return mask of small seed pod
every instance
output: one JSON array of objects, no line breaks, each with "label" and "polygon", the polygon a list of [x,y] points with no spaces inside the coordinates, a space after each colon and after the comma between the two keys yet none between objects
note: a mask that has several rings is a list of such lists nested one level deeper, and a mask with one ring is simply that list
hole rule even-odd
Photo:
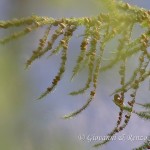
[{"label": "small seed pod", "polygon": [[37,54],[39,52],[35,51],[32,51],[33,54]]},{"label": "small seed pod", "polygon": [[95,95],[95,91],[91,91],[90,95],[93,96]]},{"label": "small seed pod", "polygon": [[60,80],[60,76],[57,76],[55,77],[58,82]]},{"label": "small seed pod", "polygon": [[73,32],[68,30],[64,35],[67,36],[72,36],[73,33],[71,33]]},{"label": "small seed pod", "polygon": [[147,50],[145,48],[144,50],[144,55],[148,56],[149,55]]},{"label": "small seed pod", "polygon": [[123,130],[123,127],[119,127],[119,131]]},{"label": "small seed pod", "polygon": [[119,116],[123,115],[122,114],[122,112],[119,112]]},{"label": "small seed pod", "polygon": [[144,77],[140,77],[140,81],[144,81]]},{"label": "small seed pod", "polygon": [[143,74],[145,73],[145,69],[140,69],[140,73]]},{"label": "small seed pod", "polygon": [[33,30],[29,27],[26,27],[25,30],[27,32],[31,32]]},{"label": "small seed pod", "polygon": [[54,79],[52,82],[53,85],[56,85],[57,83],[58,82]]},{"label": "small seed pod", "polygon": [[58,37],[58,33],[54,33],[52,36],[52,41],[53,41]]},{"label": "small seed pod", "polygon": [[146,16],[144,14],[141,16],[142,20],[142,21],[146,19]]},{"label": "small seed pod", "polygon": [[91,25],[94,23],[94,22],[92,18],[88,18],[90,26]]},{"label": "small seed pod", "polygon": [[49,92],[53,89],[50,87],[48,87],[47,90]]},{"label": "small seed pod", "polygon": [[61,44],[65,44],[66,43],[65,40],[61,40],[60,42]]},{"label": "small seed pod", "polygon": [[150,16],[150,10],[149,10],[147,12]]},{"label": "small seed pod", "polygon": [[64,19],[63,17],[60,21],[61,23],[65,23],[66,21],[65,17]]},{"label": "small seed pod", "polygon": [[26,66],[27,66],[31,65],[32,61],[33,60],[27,60]]},{"label": "small seed pod", "polygon": [[120,123],[119,119],[117,122],[118,126]]},{"label": "small seed pod", "polygon": [[81,49],[85,49],[88,43],[89,42],[85,39],[84,39],[81,44],[81,46],[80,44]]},{"label": "small seed pod", "polygon": [[117,129],[115,129],[115,132],[119,132],[119,130]]},{"label": "small seed pod", "polygon": [[129,118],[131,116],[125,115],[126,118]]},{"label": "small seed pod", "polygon": [[141,38],[145,40],[146,39],[146,35],[144,34],[143,33],[141,37],[143,37]]},{"label": "small seed pod", "polygon": [[119,98],[120,100],[120,98],[119,94],[115,94],[114,96],[114,100],[117,101]]},{"label": "small seed pod", "polygon": [[97,78],[98,74],[96,73],[94,73],[93,77],[94,75],[93,80],[93,82],[96,83],[97,82]]},{"label": "small seed pod", "polygon": [[144,41],[144,39],[141,39],[140,41],[141,45]]},{"label": "small seed pod", "polygon": [[119,107],[123,105],[123,99],[120,99],[122,98],[118,95],[120,94],[115,94],[114,96],[114,100],[113,100],[118,107],[119,105]]},{"label": "small seed pod", "polygon": [[144,57],[142,56],[140,56],[139,59],[142,63],[144,61]]},{"label": "small seed pod", "polygon": [[65,70],[65,68],[61,68],[60,71],[60,73],[63,73]]},{"label": "small seed pod", "polygon": [[77,63],[80,63],[83,59],[84,58],[80,55],[78,58]]},{"label": "small seed pod", "polygon": [[97,25],[100,26],[103,24],[99,21],[97,21]]},{"label": "small seed pod", "polygon": [[60,22],[61,21],[57,20],[53,23],[53,26],[58,26],[58,25]]},{"label": "small seed pod", "polygon": [[61,58],[62,60],[66,60],[66,56],[64,54]]},{"label": "small seed pod", "polygon": [[148,18],[148,14],[145,10],[144,15],[147,19]]},{"label": "small seed pod", "polygon": [[133,107],[133,105],[132,101],[130,102],[131,101],[126,102],[132,107]]},{"label": "small seed pod", "polygon": [[51,48],[52,46],[52,42],[48,41],[47,44],[48,42],[48,47]]},{"label": "small seed pod", "polygon": [[36,21],[36,22],[33,23],[37,26],[35,27],[38,27],[40,26],[40,23]]},{"label": "small seed pod", "polygon": [[147,48],[145,47],[147,47],[147,43],[145,41],[142,43],[143,47]]},{"label": "small seed pod", "polygon": [[85,24],[89,24],[90,20],[89,22],[89,18],[85,17],[87,18],[84,18],[84,20]]},{"label": "small seed pod", "polygon": [[63,45],[64,50],[65,49],[68,49],[68,46],[67,45]]},{"label": "small seed pod", "polygon": [[129,119],[125,119],[124,123],[125,121],[126,125],[129,121]]},{"label": "small seed pod", "polygon": [[131,102],[126,102],[131,106],[132,106]]},{"label": "small seed pod", "polygon": [[135,97],[135,94],[130,94],[131,97]]},{"label": "small seed pod", "polygon": [[[94,61],[95,57],[94,56],[90,56],[90,60],[93,61]],[[93,64],[92,62],[92,66],[93,68]]]},{"label": "small seed pod", "polygon": [[131,7],[127,2],[125,7],[128,9],[132,8]]},{"label": "small seed pod", "polygon": [[150,149],[150,145],[147,145],[147,149]]},{"label": "small seed pod", "polygon": [[39,42],[42,43],[45,41],[43,39],[39,39]]},{"label": "small seed pod", "polygon": [[140,82],[137,80],[134,81],[136,85],[137,84]]},{"label": "small seed pod", "polygon": [[139,85],[134,83],[132,86],[133,89],[138,89],[139,86],[137,86]]}]

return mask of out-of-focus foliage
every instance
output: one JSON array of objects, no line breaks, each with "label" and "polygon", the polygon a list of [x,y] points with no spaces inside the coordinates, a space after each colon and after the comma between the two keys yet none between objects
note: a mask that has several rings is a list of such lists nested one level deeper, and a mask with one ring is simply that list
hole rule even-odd
[{"label": "out-of-focus foliage", "polygon": [[[0,21],[0,27],[5,29],[13,27],[23,26],[23,30],[19,32],[16,32],[0,41],[3,45],[4,44],[14,39],[16,39],[44,26],[46,26],[45,32],[39,41],[39,44],[36,50],[34,50],[32,56],[27,60],[26,67],[32,64],[33,61],[41,57],[48,52],[51,51],[50,57],[51,56],[61,53],[61,61],[59,70],[57,74],[54,78],[50,86],[46,90],[38,99],[42,99],[44,97],[48,94],[52,92],[64,74],[67,58],[68,48],[70,40],[74,32],[81,26],[85,28],[84,32],[79,36],[83,37],[83,38],[80,44],[80,53],[77,59],[76,65],[73,70],[72,78],[77,74],[78,74],[83,66],[86,66],[88,69],[88,74],[87,81],[84,88],[74,91],[69,94],[76,95],[84,93],[87,89],[91,88],[89,98],[85,104],[81,108],[74,112],[70,114],[65,116],[64,118],[70,118],[77,115],[85,109],[91,102],[94,98],[96,91],[98,83],[98,78],[101,72],[108,70],[112,68],[118,63],[120,67],[118,72],[120,77],[120,88],[116,89],[113,93],[114,97],[114,102],[120,109],[116,126],[113,131],[108,134],[110,137],[119,132],[123,130],[127,125],[130,119],[132,114],[135,114],[142,118],[150,120],[149,111],[145,111],[138,112],[133,110],[133,106],[137,104],[141,106],[146,106],[148,109],[149,104],[142,104],[136,103],[136,99],[137,91],[142,83],[147,80],[150,75],[149,64],[150,58],[149,49],[148,51],[150,34],[149,27],[150,15],[150,11],[131,6],[129,4],[121,3],[115,3],[115,1],[108,1],[102,1],[103,6],[106,6],[108,11],[105,13],[100,13],[99,15],[91,17],[73,18],[74,17],[69,18],[53,19],[54,18],[36,16],[32,15],[31,17],[26,18],[16,19],[5,21]],[[126,78],[126,71],[128,67],[126,63],[130,57],[137,53],[139,54],[138,61],[138,66],[132,72],[131,78]],[[141,28],[144,28],[144,32],[136,38],[132,40],[132,32],[135,25],[139,24]],[[114,54],[114,50],[107,51],[106,47],[109,42],[115,38],[118,41],[115,52]],[[108,59],[108,64],[105,63],[104,53],[112,53],[112,58]],[[109,141],[109,139],[95,145],[95,147],[103,145]],[[60,2],[55,2],[55,4],[59,4],[63,7],[68,5],[62,5],[65,4]],[[130,95],[130,99],[126,100],[126,94]],[[128,106],[123,105],[125,101],[127,101]],[[54,47],[55,41],[59,44]],[[16,81],[14,82],[18,84],[18,76]],[[51,35],[51,28],[52,28],[53,32]],[[58,40],[59,36],[62,39]],[[17,89],[13,94],[18,91]],[[123,115],[125,118],[123,121]],[[125,114],[127,111],[127,115]]]}]

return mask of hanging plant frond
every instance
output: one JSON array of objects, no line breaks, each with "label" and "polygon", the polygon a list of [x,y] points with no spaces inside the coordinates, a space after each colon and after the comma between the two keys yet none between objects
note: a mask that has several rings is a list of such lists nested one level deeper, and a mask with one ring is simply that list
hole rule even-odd
[{"label": "hanging plant frond", "polygon": [[[150,53],[149,49],[150,43],[150,11],[133,6],[126,3],[120,2],[113,0],[107,0],[102,3],[108,7],[108,13],[101,13],[97,16],[76,18],[64,18],[56,19],[47,17],[31,16],[26,18],[14,19],[6,21],[0,21],[0,29],[7,29],[13,27],[20,27],[24,29],[11,34],[8,36],[0,39],[0,44],[4,44],[22,37],[35,30],[40,30],[43,26],[45,29],[44,33],[39,41],[38,46],[33,52],[31,56],[26,63],[26,69],[36,60],[50,52],[49,57],[50,58],[54,55],[61,54],[61,63],[58,72],[48,87],[38,98],[38,101],[52,92],[62,78],[66,70],[66,66],[68,55],[70,41],[77,29],[83,26],[84,30],[79,36],[83,37],[80,43],[80,51],[76,60],[76,64],[72,70],[72,79],[79,74],[82,69],[87,68],[88,72],[86,83],[83,87],[75,91],[70,92],[70,95],[84,94],[89,88],[90,90],[89,97],[83,106],[75,111],[62,117],[66,119],[73,117],[79,114],[88,107],[93,100],[97,92],[98,82],[102,72],[112,69],[115,65],[119,67],[117,74],[120,76],[120,87],[114,90],[111,95],[114,95],[113,102],[120,110],[117,117],[116,125],[112,131],[108,135],[110,138],[100,143],[95,144],[95,147],[101,146],[109,142],[112,136],[125,129],[133,114],[137,115],[141,118],[150,121],[150,103],[143,104],[136,102],[138,97],[136,97],[138,90],[143,82],[150,76],[150,71],[149,67],[150,63]],[[138,66],[131,71],[131,77],[127,79],[127,63],[130,57],[136,54],[138,54]],[[136,25],[139,25],[144,30],[143,33],[134,39],[131,38],[133,30]],[[115,49],[108,49],[107,46],[114,39],[118,41]],[[139,112],[133,109],[135,104],[141,106],[144,110]],[[143,149],[148,147],[150,143],[146,142],[138,149]],[[105,54],[109,53],[111,59],[108,58],[108,63],[105,63]],[[130,95],[130,99],[126,99],[127,95]],[[53,28],[54,32],[50,32]]]}]

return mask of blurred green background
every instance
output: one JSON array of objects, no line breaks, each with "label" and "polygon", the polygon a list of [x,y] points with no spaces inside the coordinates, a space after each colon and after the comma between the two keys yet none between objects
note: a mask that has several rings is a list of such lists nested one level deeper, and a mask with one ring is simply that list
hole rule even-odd
[{"label": "blurred green background", "polygon": [[[97,103],[93,103],[87,110],[74,119],[66,120],[61,119],[61,116],[80,107],[84,103],[88,96],[86,94],[82,96],[72,97],[67,95],[69,92],[83,86],[79,83],[84,80],[84,72],[74,83],[70,83],[71,71],[77,55],[76,49],[80,49],[77,46],[80,40],[74,37],[70,45],[69,61],[68,70],[63,79],[55,92],[40,101],[34,101],[49,84],[56,73],[59,65],[59,57],[55,57],[50,60],[44,58],[35,62],[29,70],[24,70],[25,63],[27,59],[32,54],[32,50],[36,48],[38,41],[41,36],[42,31],[37,31],[18,40],[10,42],[9,44],[0,46],[0,150],[80,150],[87,150],[92,149],[92,142],[80,141],[78,138],[79,135],[105,135],[112,129],[115,124],[116,115],[118,111],[114,105],[110,100],[109,94],[112,90],[117,79],[117,77],[113,75],[113,70],[102,75],[101,87],[97,90],[103,91],[96,96]],[[105,11],[104,6],[99,0],[54,0],[20,0],[0,0],[0,20],[5,20],[9,19],[29,16],[33,14],[43,16],[47,16],[56,18],[65,17],[77,17],[97,15],[100,11]],[[132,130],[134,135],[135,134],[147,135],[148,128],[148,124],[135,117],[124,132],[127,134]],[[103,147],[102,150],[115,149],[119,149],[126,150],[139,144],[138,142],[132,143],[123,142],[119,141],[115,141]],[[132,3],[136,3],[149,9],[150,5],[146,0],[141,3],[140,1],[132,1]],[[0,38],[15,30],[5,31],[1,29]],[[150,96],[147,90],[147,94],[140,96],[146,101],[148,96]],[[140,124],[143,128],[137,133]]]}]

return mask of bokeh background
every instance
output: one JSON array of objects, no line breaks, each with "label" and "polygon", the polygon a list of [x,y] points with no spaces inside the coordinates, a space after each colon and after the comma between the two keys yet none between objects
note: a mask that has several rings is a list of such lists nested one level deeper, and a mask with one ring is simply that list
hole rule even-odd
[{"label": "bokeh background", "polygon": [[[110,132],[115,125],[115,122],[119,109],[113,104],[112,99],[109,95],[113,90],[117,83],[119,83],[118,76],[113,74],[117,71],[117,67],[111,70],[101,74],[100,83],[96,97],[92,104],[83,113],[71,120],[65,120],[61,119],[62,116],[79,108],[85,103],[85,101],[88,97],[88,92],[83,95],[73,97],[68,95],[68,93],[83,86],[84,84],[86,74],[86,70],[82,72],[80,76],[74,79],[74,82],[70,82],[72,68],[76,60],[79,50],[79,43],[81,39],[76,36],[71,40],[68,57],[67,70],[62,80],[54,92],[40,101],[34,101],[48,86],[57,72],[59,65],[59,56],[55,56],[51,59],[43,58],[33,64],[30,69],[26,70],[24,69],[25,63],[32,53],[32,50],[36,48],[40,37],[43,32],[41,29],[16,41],[13,41],[6,45],[0,45],[0,150],[81,150],[91,150],[95,141],[91,142],[87,140],[82,141],[78,139],[78,135],[103,136]],[[56,18],[65,17],[74,17],[91,16],[96,15],[100,12],[105,11],[104,7],[100,1],[96,0],[37,0],[0,0],[0,20],[5,20],[9,19],[29,16],[33,14],[43,16],[47,16]],[[142,120],[135,116],[133,116],[129,124],[125,130],[118,135],[122,136],[123,134],[127,135],[146,136],[150,133],[150,123]],[[117,149],[128,150],[141,144],[144,141],[121,141],[117,140],[107,144],[102,147],[102,150],[115,150]],[[150,92],[148,89],[148,83],[145,83],[140,90],[137,100],[149,102]],[[147,0],[126,0],[126,2],[150,9],[150,2]],[[0,32],[0,38],[13,31],[14,30],[5,31],[1,29]],[[130,60],[130,67],[129,71],[136,66],[136,61]],[[76,34],[80,34],[80,29],[79,29]],[[138,29],[138,33],[143,32]],[[135,30],[135,35],[137,34],[137,30]]]}]

